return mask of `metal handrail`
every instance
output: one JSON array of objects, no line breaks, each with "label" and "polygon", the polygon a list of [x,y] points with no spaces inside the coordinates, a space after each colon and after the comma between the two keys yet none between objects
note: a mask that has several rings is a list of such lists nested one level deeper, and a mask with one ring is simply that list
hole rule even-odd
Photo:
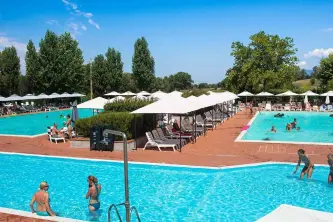
[{"label": "metal handrail", "polygon": [[118,218],[120,222],[122,222],[122,221],[121,217],[117,208],[117,205],[113,204],[111,204],[108,211],[108,222],[111,222],[111,218],[110,213],[113,207],[114,207],[115,210]]},{"label": "metal handrail", "polygon": [[136,208],[137,207],[132,206],[130,210],[130,211],[132,215],[132,211],[134,211],[137,218],[137,221],[140,222],[141,222],[141,220],[138,212]]}]

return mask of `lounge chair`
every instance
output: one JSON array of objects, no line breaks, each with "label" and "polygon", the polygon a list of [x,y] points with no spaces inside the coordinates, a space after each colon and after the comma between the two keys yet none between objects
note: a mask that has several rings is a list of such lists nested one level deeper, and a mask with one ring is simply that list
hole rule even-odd
[{"label": "lounge chair", "polygon": [[328,108],[324,105],[321,105],[319,109],[320,112],[325,112],[327,109]]},{"label": "lounge chair", "polygon": [[328,105],[327,107],[327,111],[332,112],[333,110],[333,106],[332,105]]},{"label": "lounge chair", "polygon": [[176,139],[167,138],[159,135],[160,134],[156,131],[158,130],[152,130],[151,132],[155,140],[156,141],[168,144],[170,143],[173,144],[177,144],[178,149],[179,148],[184,145],[186,145],[187,141],[182,139],[180,144],[180,140]]},{"label": "lounge chair", "polygon": [[272,109],[270,102],[269,104],[268,102],[265,106],[265,111],[271,111]]},{"label": "lounge chair", "polygon": [[318,112],[319,110],[318,106],[314,105],[316,106],[313,106],[312,111]]},{"label": "lounge chair", "polygon": [[173,132],[171,128],[167,125],[165,128],[170,137],[173,138],[179,139],[180,138],[180,134],[182,138],[187,139],[191,139],[194,137],[188,133],[177,132]]},{"label": "lounge chair", "polygon": [[284,111],[290,111],[291,109],[290,110],[290,105],[289,104],[285,104],[284,109]]},{"label": "lounge chair", "polygon": [[197,121],[196,122],[197,126],[202,126],[202,127],[204,126],[209,128],[213,128],[214,126],[214,124],[212,123],[208,123],[206,122],[205,124],[205,122],[201,115],[197,115],[196,118]]},{"label": "lounge chair", "polygon": [[148,141],[145,145],[143,149],[144,150],[148,147],[157,147],[160,152],[162,147],[165,148],[172,148],[175,153],[176,149],[175,151],[177,144],[167,144],[160,142],[155,141],[151,133],[150,132],[146,132],[146,136],[148,140]]},{"label": "lounge chair", "polygon": [[52,132],[51,128],[48,128],[47,131],[48,136],[51,143],[52,143],[53,140],[57,145],[58,141],[63,141],[64,143],[66,142],[64,137],[53,136],[52,133]]}]

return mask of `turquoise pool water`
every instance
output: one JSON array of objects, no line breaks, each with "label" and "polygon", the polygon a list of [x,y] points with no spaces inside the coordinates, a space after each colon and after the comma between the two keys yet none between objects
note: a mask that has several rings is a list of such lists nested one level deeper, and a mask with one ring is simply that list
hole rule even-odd
[{"label": "turquoise pool water", "polygon": [[[249,128],[241,139],[242,140],[263,140],[268,138],[271,141],[301,142],[311,143],[333,143],[333,117],[328,116],[333,113],[295,112],[281,112],[285,114],[282,118],[276,118],[273,116],[279,112],[260,112],[255,119]],[[287,123],[292,123],[295,117],[297,121],[297,126],[301,127],[299,132],[295,128],[291,131],[285,131]],[[276,133],[270,132],[270,128],[274,125],[277,131]]]},{"label": "turquoise pool water", "polygon": [[[221,170],[160,166],[136,164],[129,164],[130,203],[138,208],[142,221],[177,222],[190,222],[241,221],[254,221],[269,213],[282,204],[287,204],[329,212],[333,212],[332,204],[333,186],[327,184],[328,167],[317,166],[314,172],[312,181],[300,181],[297,176],[291,176],[295,166],[284,164],[280,165],[274,164],[251,167],[227,169]],[[85,220],[89,220],[85,194],[87,190],[87,176],[91,174],[96,175],[102,185],[102,192],[100,196],[102,213],[99,221],[107,221],[107,208],[112,203],[120,203],[124,201],[123,177],[123,167],[122,163],[52,158],[31,156],[0,154],[1,179],[0,188],[3,192],[0,196],[0,207],[29,211],[29,202],[33,194],[37,189],[40,181],[47,180],[50,186],[51,207],[63,217]],[[122,216],[125,211],[120,207]]]},{"label": "turquoise pool water", "polygon": [[[59,129],[63,127],[66,120],[65,116],[68,114],[72,115],[72,109],[66,110],[60,110],[49,112],[38,113],[14,116],[9,116],[0,118],[0,134],[9,135],[33,136],[35,135],[44,134],[47,132],[46,130],[48,126],[52,126],[56,121]],[[92,116],[93,114],[91,109],[79,109],[79,118],[84,118]],[[65,117],[60,118],[61,113]]]}]

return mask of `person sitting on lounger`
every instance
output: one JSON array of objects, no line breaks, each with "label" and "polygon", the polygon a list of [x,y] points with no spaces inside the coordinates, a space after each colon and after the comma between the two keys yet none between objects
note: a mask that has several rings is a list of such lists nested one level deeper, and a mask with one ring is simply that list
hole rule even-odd
[{"label": "person sitting on lounger", "polygon": [[331,184],[333,183],[333,154],[328,154],[327,156],[328,160],[328,164],[330,168],[330,171],[328,177],[328,183]]},{"label": "person sitting on lounger", "polygon": [[305,150],[303,149],[299,149],[297,153],[299,157],[297,165],[295,170],[293,174],[297,174],[296,173],[302,161],[305,165],[302,170],[300,177],[300,179],[303,179],[304,175],[307,174],[307,179],[311,179],[312,174],[314,169],[314,165],[307,155],[305,154]]},{"label": "person sitting on lounger", "polygon": [[58,126],[55,122],[51,131],[51,135],[54,137],[59,137],[63,136],[63,132],[60,131],[62,130],[58,130],[57,127]]},{"label": "person sitting on lounger", "polygon": [[[50,204],[50,200],[48,192],[49,186],[47,182],[42,182],[41,181],[39,190],[34,194],[30,203],[30,207],[32,211],[32,213],[35,213],[40,216],[56,216],[56,215],[51,209]],[[35,212],[34,205],[35,201],[37,204],[36,210]]]}]

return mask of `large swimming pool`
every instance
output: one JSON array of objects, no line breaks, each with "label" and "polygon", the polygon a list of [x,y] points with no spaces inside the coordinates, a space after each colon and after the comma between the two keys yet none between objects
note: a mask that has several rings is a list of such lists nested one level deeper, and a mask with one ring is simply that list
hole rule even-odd
[{"label": "large swimming pool", "polygon": [[[245,141],[269,141],[267,142],[276,141],[288,142],[309,143],[333,143],[333,117],[328,116],[333,113],[307,112],[280,112],[281,113],[286,114],[281,118],[277,118],[273,116],[279,112],[277,112],[261,112],[256,115],[254,120],[241,139]],[[291,131],[287,131],[286,128],[287,123],[292,123],[295,117],[297,121],[297,126],[301,127],[299,132],[295,128]],[[277,131],[276,133],[270,132],[270,128],[274,125]]]},{"label": "large swimming pool", "polygon": [[[142,221],[192,222],[239,221],[254,221],[269,213],[282,204],[286,204],[324,211],[333,212],[332,204],[333,186],[327,185],[327,176],[329,168],[320,166],[316,167],[312,181],[299,181],[298,176],[291,176],[295,165],[281,164],[272,164],[240,168],[220,169],[214,169],[175,167],[140,164],[129,164],[130,203],[138,208]],[[29,211],[29,201],[41,181],[46,180],[50,185],[51,207],[63,217],[85,220],[89,219],[85,194],[87,190],[87,176],[91,174],[96,175],[103,187],[101,195],[102,209],[100,221],[107,221],[107,209],[111,203],[120,203],[124,201],[123,175],[123,164],[115,162],[81,160],[8,154],[0,154],[1,181],[0,188],[3,192],[0,196],[0,207]],[[122,216],[125,210],[121,210]]]},{"label": "large swimming pool", "polygon": [[[60,110],[48,112],[39,113],[22,115],[1,117],[0,120],[0,134],[6,135],[29,136],[33,136],[47,133],[47,126],[51,126],[55,123],[57,123],[59,129],[63,127],[66,120],[66,115],[69,114],[71,115],[72,111],[70,108],[66,110]],[[84,118],[89,117],[93,115],[92,109],[79,109],[79,118]],[[60,117],[62,113],[63,117],[61,119]]]}]

